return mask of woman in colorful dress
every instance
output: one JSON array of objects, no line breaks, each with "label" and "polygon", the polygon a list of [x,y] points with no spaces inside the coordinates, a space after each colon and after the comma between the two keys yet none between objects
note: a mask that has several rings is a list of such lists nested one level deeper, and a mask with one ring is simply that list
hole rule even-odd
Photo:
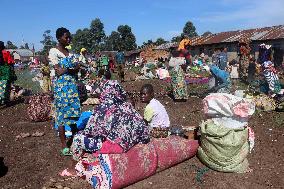
[{"label": "woman in colorful dress", "polygon": [[175,101],[186,101],[188,98],[187,86],[184,78],[185,76],[183,68],[185,68],[186,62],[185,58],[183,57],[179,57],[179,52],[174,50],[173,52],[172,50],[172,57],[170,58],[169,65],[169,71],[171,78],[171,83],[173,90],[173,96]]},{"label": "woman in colorful dress", "polygon": [[66,48],[69,44],[71,40],[71,35],[69,31],[65,28],[58,28],[56,32],[56,37],[58,41],[58,45],[54,48],[50,49],[49,55],[49,59],[51,63],[55,70],[56,76],[54,83],[54,93],[55,119],[55,123],[58,127],[59,134],[62,146],[62,154],[65,155],[71,155],[71,154],[67,145],[65,133],[65,127],[71,127],[74,134],[75,130],[76,122],[80,116],[80,103],[77,84],[77,74],[79,70],[79,64],[76,62],[74,62],[75,58]]},{"label": "woman in colorful dress", "polygon": [[11,55],[8,51],[4,50],[5,49],[4,42],[0,41],[0,103],[1,105],[5,104],[9,101],[11,89],[11,83],[16,80],[16,77],[13,66],[14,62],[14,61]]},{"label": "woman in colorful dress", "polygon": [[100,80],[97,88],[94,92],[95,96],[99,96],[100,104],[95,107],[87,125],[84,130],[78,132],[74,137],[71,148],[74,160],[70,167],[64,170],[59,174],[62,176],[69,176],[76,175],[76,171],[74,168],[77,162],[86,158],[84,157],[91,157],[86,154],[95,152],[100,153],[112,153],[109,151],[116,151],[114,153],[119,153],[126,152],[136,144],[141,143],[148,143],[150,139],[149,136],[149,129],[146,125],[142,117],[134,108],[130,101],[128,103],[127,94],[119,83],[115,80],[110,80],[111,76],[110,71],[100,71],[99,74]]},{"label": "woman in colorful dress", "polygon": [[48,63],[47,57],[45,55],[41,60],[42,65],[41,70],[41,74],[42,72],[43,78],[42,76],[43,83],[41,87],[43,92],[45,93],[49,93],[51,90],[51,82],[50,73],[51,73]]}]

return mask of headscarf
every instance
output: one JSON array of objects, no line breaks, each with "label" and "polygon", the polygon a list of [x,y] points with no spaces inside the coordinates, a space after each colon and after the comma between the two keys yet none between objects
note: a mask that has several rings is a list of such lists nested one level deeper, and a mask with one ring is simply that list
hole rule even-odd
[{"label": "headscarf", "polygon": [[116,80],[112,80],[102,79],[100,82],[99,86],[95,92],[99,93],[100,95],[100,103],[109,105],[122,103],[126,101],[127,94],[121,86]]},{"label": "headscarf", "polygon": [[188,45],[191,45],[192,43],[190,39],[184,39],[179,43],[178,50],[182,50],[186,48],[185,47]]},{"label": "headscarf", "polygon": [[80,53],[84,53],[82,52],[87,51],[87,49],[85,48],[81,48]]}]

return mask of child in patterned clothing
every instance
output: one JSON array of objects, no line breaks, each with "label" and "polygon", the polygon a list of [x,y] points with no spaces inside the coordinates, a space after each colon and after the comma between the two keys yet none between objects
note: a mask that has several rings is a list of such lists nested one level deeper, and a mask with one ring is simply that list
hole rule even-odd
[{"label": "child in patterned clothing", "polygon": [[151,136],[155,137],[156,138],[167,137],[168,133],[168,128],[170,125],[169,117],[165,108],[159,101],[154,98],[154,90],[152,85],[150,84],[146,84],[144,85],[143,85],[140,92],[141,96],[141,100],[143,103],[147,103],[147,105],[144,112],[144,120],[146,124],[150,126],[151,130]]}]

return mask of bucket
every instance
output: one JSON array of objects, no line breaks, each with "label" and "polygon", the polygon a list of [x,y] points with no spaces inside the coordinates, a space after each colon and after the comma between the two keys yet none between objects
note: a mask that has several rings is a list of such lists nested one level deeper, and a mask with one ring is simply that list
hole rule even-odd
[{"label": "bucket", "polygon": [[197,137],[197,128],[194,126],[185,126],[187,127],[183,127],[184,131],[184,134],[187,139],[191,140],[195,140]]}]

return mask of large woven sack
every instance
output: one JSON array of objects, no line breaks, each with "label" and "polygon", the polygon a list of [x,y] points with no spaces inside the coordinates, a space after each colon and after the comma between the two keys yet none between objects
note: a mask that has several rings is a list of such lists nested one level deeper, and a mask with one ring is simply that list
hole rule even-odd
[{"label": "large woven sack", "polygon": [[51,117],[52,98],[49,95],[45,94],[37,94],[30,97],[28,102],[27,113],[30,120],[33,121],[37,122],[42,121],[46,121],[50,119]]}]

